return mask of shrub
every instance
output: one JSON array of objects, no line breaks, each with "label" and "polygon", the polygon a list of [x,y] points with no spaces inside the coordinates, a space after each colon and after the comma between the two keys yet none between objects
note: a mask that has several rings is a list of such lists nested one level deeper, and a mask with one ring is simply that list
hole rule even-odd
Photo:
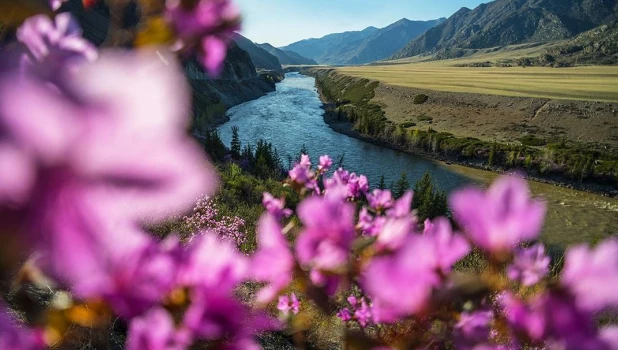
[{"label": "shrub", "polygon": [[413,103],[416,104],[423,104],[428,101],[429,97],[428,95],[424,94],[417,94],[414,98]]}]

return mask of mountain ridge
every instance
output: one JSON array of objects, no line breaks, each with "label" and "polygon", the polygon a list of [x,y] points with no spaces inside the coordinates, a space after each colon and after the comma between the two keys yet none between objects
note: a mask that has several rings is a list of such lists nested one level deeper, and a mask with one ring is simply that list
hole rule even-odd
[{"label": "mountain ridge", "polygon": [[403,18],[385,27],[378,28],[371,26],[359,31],[350,31],[329,34],[320,38],[305,39],[283,47],[284,50],[291,50],[316,61],[321,64],[333,64],[337,65],[356,64],[364,64],[389,57],[413,38],[445,20],[445,18],[427,21],[414,21]]},{"label": "mountain ridge", "polygon": [[267,43],[261,44],[256,44],[256,46],[263,49],[278,58],[279,62],[283,65],[315,65],[319,64],[316,61],[306,57],[294,51],[277,48]]},{"label": "mountain ridge", "polygon": [[471,9],[463,7],[445,21],[412,40],[400,50],[389,58],[400,59],[422,54],[435,53],[441,50],[466,49],[478,49],[532,42],[549,42],[567,39],[616,19],[618,10],[618,0],[496,0]]},{"label": "mountain ridge", "polygon": [[248,53],[253,63],[257,69],[271,70],[278,71],[282,70],[282,67],[278,57],[272,54],[264,48],[258,46],[254,42],[247,38],[237,33],[234,39],[235,43],[242,49]]}]

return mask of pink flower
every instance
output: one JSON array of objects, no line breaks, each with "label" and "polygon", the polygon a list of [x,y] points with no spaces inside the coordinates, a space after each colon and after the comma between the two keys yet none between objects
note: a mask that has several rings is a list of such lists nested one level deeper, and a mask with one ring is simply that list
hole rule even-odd
[{"label": "pink flower", "polygon": [[295,315],[299,314],[300,307],[300,303],[296,295],[293,292],[290,296],[284,295],[279,297],[279,300],[278,304],[277,309],[287,316],[290,312]]},{"label": "pink flower", "polygon": [[346,307],[338,312],[336,316],[342,320],[344,322],[350,321],[352,318],[350,311]]},{"label": "pink flower", "polygon": [[545,204],[539,201],[531,200],[529,196],[528,187],[524,179],[513,177],[502,177],[494,183],[486,193],[477,189],[466,189],[458,191],[451,196],[451,202],[454,216],[465,229],[472,241],[485,250],[497,254],[502,254],[511,251],[522,241],[535,239],[541,231],[545,210]]},{"label": "pink flower", "polygon": [[296,164],[288,173],[291,181],[301,186],[312,190],[315,186],[315,182],[313,178],[313,174],[309,168],[300,164]]},{"label": "pink flower", "polygon": [[479,310],[472,312],[463,312],[461,315],[459,320],[455,326],[455,330],[456,342],[458,346],[457,348],[468,349],[476,349],[475,346],[484,342],[487,342],[490,336],[490,324],[493,318],[493,312],[488,310]]},{"label": "pink flower", "polygon": [[383,228],[387,219],[385,217],[379,216],[374,217],[370,214],[366,207],[362,207],[361,211],[359,213],[359,220],[357,224],[357,228],[361,231],[362,234],[370,236],[376,236]]},{"label": "pink flower", "polygon": [[361,284],[364,290],[369,296],[373,302],[373,312],[376,322],[392,322],[402,317],[416,313],[425,308],[429,300],[433,288],[440,284],[440,278],[436,272],[436,260],[433,240],[418,235],[409,235],[401,247],[392,254],[376,257],[371,261],[362,275]]},{"label": "pink flower", "polygon": [[507,274],[510,279],[520,281],[525,286],[531,286],[539,282],[542,278],[546,276],[549,271],[550,258],[545,255],[544,245],[540,244],[536,244],[530,247],[516,250],[514,261],[507,269]]},{"label": "pink flower", "polygon": [[318,171],[324,173],[329,171],[333,164],[333,162],[331,158],[327,155],[322,155],[324,156],[320,156],[319,160]]},{"label": "pink flower", "polygon": [[24,69],[54,79],[67,69],[73,69],[78,65],[88,61],[94,61],[98,55],[96,48],[85,39],[81,37],[81,31],[78,24],[69,13],[62,13],[55,16],[54,21],[45,15],[38,15],[28,18],[17,31],[17,39],[25,48],[21,62]]},{"label": "pink flower", "polygon": [[223,293],[231,291],[234,287],[248,276],[249,272],[249,262],[247,258],[239,253],[232,244],[219,238],[210,232],[206,232],[192,241],[183,253],[182,262],[177,273],[178,284],[181,286],[198,288],[203,289],[213,289]]},{"label": "pink flower", "polygon": [[[9,74],[0,78],[0,165],[9,166],[8,161],[19,160],[11,166],[12,175],[1,175],[0,200],[7,201],[0,208],[4,216],[10,213],[11,220],[23,222],[17,226],[34,241],[54,240],[53,235],[81,234],[84,226],[101,234],[106,225],[100,226],[98,220],[124,221],[139,225],[144,219],[157,220],[190,207],[197,194],[213,190],[216,184],[214,171],[206,166],[202,151],[188,138],[184,129],[187,122],[187,92],[181,74],[170,57],[165,63],[155,54],[143,52],[137,55],[116,53],[103,55],[96,63],[85,65],[75,74],[67,75],[64,80],[70,96],[34,78],[18,79]],[[2,168],[1,174],[10,170]]]},{"label": "pink flower", "polygon": [[63,4],[65,2],[69,0],[49,0],[49,4],[53,11],[55,11],[59,9]]},{"label": "pink flower", "polygon": [[399,248],[404,243],[406,239],[412,232],[413,221],[409,218],[387,218],[381,226],[380,230],[377,234],[377,239],[375,243],[375,247],[378,251],[387,250],[393,251]]},{"label": "pink flower", "polygon": [[302,154],[300,160],[299,165],[309,170],[311,169],[312,164],[308,155],[304,154]]},{"label": "pink flower", "polygon": [[561,279],[561,283],[571,291],[575,297],[579,307],[594,312],[607,308],[618,309],[618,293],[615,292],[618,287],[618,240],[614,239],[610,239],[601,243],[596,247],[591,249],[584,245],[580,245],[569,249],[565,256],[565,263]]},{"label": "pink flower", "polygon": [[394,202],[391,191],[389,190],[374,189],[371,193],[367,195],[369,206],[379,212],[382,212],[389,209],[393,206]]},{"label": "pink flower", "polygon": [[407,191],[402,197],[395,201],[392,207],[387,212],[388,217],[394,217],[398,218],[405,217],[413,217],[412,213],[411,215],[412,205],[413,194],[411,191]]},{"label": "pink flower", "polygon": [[0,349],[31,350],[46,349],[42,331],[31,330],[22,325],[18,325],[11,317],[8,313],[4,305],[0,305]]},{"label": "pink flower", "polygon": [[282,199],[278,199],[273,196],[267,192],[263,192],[263,198],[262,203],[266,210],[278,220],[288,217],[292,215],[292,210],[285,208],[285,201]]},{"label": "pink flower", "polygon": [[355,319],[358,321],[361,326],[361,327],[365,327],[370,323],[372,322],[373,318],[372,312],[370,307],[364,299],[363,297],[360,302],[360,306],[357,306],[357,308],[354,314]]},{"label": "pink flower", "polygon": [[314,196],[305,200],[299,205],[297,213],[304,226],[296,242],[296,250],[299,262],[304,266],[324,271],[337,272],[347,264],[350,246],[354,237],[354,207],[335,196],[318,197]]},{"label": "pink flower", "polygon": [[280,226],[276,219],[272,215],[266,214],[262,216],[258,225],[258,250],[253,257],[251,263],[251,275],[258,281],[271,283],[258,292],[257,301],[263,303],[273,300],[280,291],[290,284],[293,277],[294,259],[292,253]]},{"label": "pink flower", "polygon": [[178,331],[175,327],[174,321],[169,313],[165,309],[156,308],[149,311],[142,316],[133,319],[130,324],[126,346],[126,350],[140,350],[144,349],[157,350],[182,350],[187,348],[190,343],[189,335]]},{"label": "pink flower", "polygon": [[440,216],[432,221],[427,220],[425,226],[424,235],[433,242],[433,248],[435,260],[435,268],[444,274],[450,273],[454,264],[470,252],[470,247],[464,237],[458,234],[453,234],[449,220]]},{"label": "pink flower", "polygon": [[182,320],[182,327],[187,330],[193,339],[217,342],[225,349],[260,349],[253,338],[255,334],[269,330],[274,330],[279,327],[278,323],[262,314],[253,312],[240,302],[229,295],[216,290],[195,289],[191,295],[191,303]]},{"label": "pink flower", "polygon": [[200,46],[202,61],[209,74],[216,77],[220,75],[226,55],[227,45],[231,42],[234,32],[240,30],[240,18],[238,10],[230,0],[200,0],[192,2],[193,6],[187,5],[188,2],[177,0],[166,0],[167,7],[166,16],[171,23],[184,46],[188,48]]},{"label": "pink flower", "polygon": [[55,274],[69,283],[72,290],[77,296],[86,299],[102,299],[108,302],[117,314],[126,318],[134,317],[161,301],[174,286],[177,263],[176,258],[166,250],[166,246],[158,244],[145,234],[118,227],[117,230],[109,230],[108,235],[96,234],[86,231],[78,232],[63,238],[67,240],[57,240],[51,243],[45,242],[50,254],[42,256],[46,266],[51,266]]}]

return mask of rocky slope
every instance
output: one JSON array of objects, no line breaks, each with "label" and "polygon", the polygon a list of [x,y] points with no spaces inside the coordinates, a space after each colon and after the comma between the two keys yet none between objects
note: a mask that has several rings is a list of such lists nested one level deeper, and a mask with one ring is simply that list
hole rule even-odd
[{"label": "rocky slope", "polygon": [[549,50],[545,55],[541,56],[542,59],[555,61],[559,63],[563,62],[571,64],[618,64],[618,20],[606,25],[602,25],[589,31],[583,33],[572,39],[559,44]]},{"label": "rocky slope", "polygon": [[257,44],[257,46],[267,51],[278,58],[281,64],[286,65],[317,65],[316,61],[305,57],[295,52],[288,50],[278,49],[267,43],[262,44]]},{"label": "rocky slope", "polygon": [[462,8],[444,22],[411,41],[402,49],[391,57],[396,59],[410,57],[416,55],[441,51],[454,51],[458,49],[477,49],[531,42],[548,42],[566,39],[616,19],[618,10],[618,0],[497,0],[486,4],[482,4],[474,9]]},{"label": "rocky slope", "polygon": [[248,53],[253,63],[257,69],[280,71],[282,68],[281,64],[278,58],[266,50],[258,46],[250,40],[239,34],[238,33],[234,41],[239,47]]},{"label": "rocky slope", "polygon": [[379,29],[374,27],[370,27],[362,31],[356,31],[332,34],[319,39],[308,39],[295,43],[283,48],[298,52],[303,55],[314,59],[321,64],[343,65],[364,64],[384,59],[392,55],[400,49],[411,40],[433,27],[443,22],[445,18],[428,21],[411,21],[404,18],[384,28]]},{"label": "rocky slope", "polygon": [[271,71],[258,74],[249,54],[233,42],[229,49],[222,75],[218,79],[213,79],[207,76],[199,64],[194,60],[190,60],[185,63],[185,69],[193,90],[194,132],[201,133],[230,119],[226,115],[227,108],[261,97],[267,93],[275,90],[275,83],[283,80],[283,73]]}]

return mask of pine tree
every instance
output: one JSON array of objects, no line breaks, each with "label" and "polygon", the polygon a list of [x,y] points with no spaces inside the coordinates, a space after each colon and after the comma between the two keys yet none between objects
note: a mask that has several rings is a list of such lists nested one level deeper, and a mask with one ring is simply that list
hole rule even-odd
[{"label": "pine tree", "polygon": [[415,183],[414,191],[413,209],[416,209],[418,217],[421,223],[426,219],[432,219],[439,216],[446,216],[448,213],[447,197],[445,192],[437,190],[429,173],[427,171],[420,180]]},{"label": "pine tree", "polygon": [[239,129],[237,126],[233,126],[232,129],[231,151],[231,154],[232,158],[237,160],[241,158],[241,142],[239,136]]},{"label": "pine tree", "polygon": [[386,189],[386,187],[384,175],[382,175],[380,179],[380,181],[378,187],[378,188],[382,190]]},{"label": "pine tree", "polygon": [[406,172],[402,173],[399,179],[395,185],[393,191],[394,197],[398,198],[404,195],[406,191],[410,189],[410,184],[407,178]]}]

